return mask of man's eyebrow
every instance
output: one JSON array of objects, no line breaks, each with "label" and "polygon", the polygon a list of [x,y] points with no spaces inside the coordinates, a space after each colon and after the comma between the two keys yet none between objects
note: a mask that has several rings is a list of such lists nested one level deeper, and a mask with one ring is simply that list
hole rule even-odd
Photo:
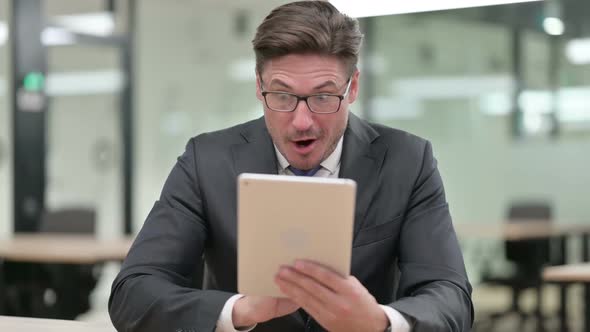
[{"label": "man's eyebrow", "polygon": [[330,80],[325,82],[321,84],[320,84],[313,88],[313,90],[320,90],[327,87],[331,87],[338,88],[338,86],[334,81]]},{"label": "man's eyebrow", "polygon": [[[277,78],[270,80],[269,87],[272,87],[272,89],[279,88],[284,88],[290,90],[293,88],[290,85],[283,81]],[[316,86],[311,90],[316,91],[329,87],[338,88],[338,86],[335,81],[331,80],[328,80]]]},{"label": "man's eyebrow", "polygon": [[279,86],[287,89],[291,89],[291,86],[279,79],[272,79],[269,83],[269,88],[270,86],[279,85]]}]

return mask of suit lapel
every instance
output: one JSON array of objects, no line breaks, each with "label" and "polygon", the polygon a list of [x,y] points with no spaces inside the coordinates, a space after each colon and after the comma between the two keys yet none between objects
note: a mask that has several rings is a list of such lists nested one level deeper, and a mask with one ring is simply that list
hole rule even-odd
[{"label": "suit lapel", "polygon": [[345,133],[343,150],[341,159],[340,178],[346,178],[355,180],[357,184],[354,231],[354,240],[365,222],[366,215],[378,187],[381,170],[386,150],[385,146],[374,141],[379,135],[374,129],[351,113],[349,119],[349,123]]},{"label": "suit lapel", "polygon": [[244,143],[235,145],[232,149],[234,164],[234,168],[237,175],[245,173],[277,174],[278,170],[276,156],[273,143],[264,123],[264,117],[252,122],[241,134],[244,139]]}]

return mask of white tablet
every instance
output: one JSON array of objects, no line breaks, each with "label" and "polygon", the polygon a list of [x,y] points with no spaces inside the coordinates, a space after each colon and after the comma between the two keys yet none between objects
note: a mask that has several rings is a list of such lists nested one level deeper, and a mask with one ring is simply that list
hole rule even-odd
[{"label": "white tablet", "polygon": [[284,296],[274,282],[274,278],[281,265],[293,264],[296,259],[308,259],[329,267],[339,273],[346,276],[350,274],[351,254],[356,188],[354,180],[313,177],[249,174],[245,173],[238,177],[238,292],[247,295]]}]

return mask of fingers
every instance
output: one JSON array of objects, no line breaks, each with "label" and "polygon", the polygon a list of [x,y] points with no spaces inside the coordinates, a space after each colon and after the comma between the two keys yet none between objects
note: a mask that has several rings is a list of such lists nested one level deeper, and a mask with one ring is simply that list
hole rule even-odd
[{"label": "fingers", "polygon": [[[326,319],[334,319],[333,315],[330,311],[328,305],[332,302],[323,302],[327,300],[320,298],[323,296],[328,298],[335,295],[328,295],[330,291],[319,284],[312,281],[303,281],[302,278],[309,279],[308,277],[295,275],[297,272],[283,268],[277,276],[276,280],[277,284],[283,293],[308,312],[308,313],[319,321]],[[314,289],[319,293],[315,293],[308,289]],[[310,285],[314,283],[317,285]],[[324,288],[324,290],[319,289]]]},{"label": "fingers", "polygon": [[304,260],[299,260],[295,262],[294,267],[297,271],[310,277],[314,279],[335,292],[340,294],[345,293],[350,290],[350,284],[348,284],[347,279],[330,269],[319,264],[312,262]]},{"label": "fingers", "polygon": [[303,289],[308,293],[319,300],[324,303],[329,303],[338,300],[337,295],[330,287],[330,285],[327,285],[320,280],[316,279],[311,276],[302,273],[295,269],[287,267],[282,267],[279,273],[279,276],[294,284]]},{"label": "fingers", "polygon": [[323,266],[313,262],[300,260],[296,262],[293,267],[282,267],[276,277],[275,281],[283,293],[304,309],[321,325],[328,330],[344,330],[363,331],[374,327],[374,321],[369,317],[376,317],[375,312],[383,313],[375,299],[357,278],[350,276],[345,277]]}]

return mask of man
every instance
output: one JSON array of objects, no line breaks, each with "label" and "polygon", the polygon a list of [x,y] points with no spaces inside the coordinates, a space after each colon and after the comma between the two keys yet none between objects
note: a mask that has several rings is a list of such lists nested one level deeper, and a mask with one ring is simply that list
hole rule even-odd
[{"label": "man", "polygon": [[[357,21],[340,13],[326,1],[302,1],[281,6],[272,11],[259,26],[253,43],[256,56],[256,94],[264,109],[264,117],[226,130],[200,135],[190,140],[184,153],[178,160],[113,285],[109,306],[112,321],[119,331],[233,331],[237,330],[275,331],[469,331],[473,317],[471,292],[431,146],[427,141],[401,131],[368,123],[349,113],[349,106],[356,100],[359,89],[359,72],[356,66],[362,38]],[[299,261],[278,271],[275,281],[287,298],[256,297],[236,295],[236,177],[243,172],[351,178],[357,182],[357,194],[351,276],[343,277],[313,262]],[[205,260],[207,272],[204,289],[191,289],[190,284],[201,256]],[[397,292],[393,289],[398,268],[400,277]]]}]

